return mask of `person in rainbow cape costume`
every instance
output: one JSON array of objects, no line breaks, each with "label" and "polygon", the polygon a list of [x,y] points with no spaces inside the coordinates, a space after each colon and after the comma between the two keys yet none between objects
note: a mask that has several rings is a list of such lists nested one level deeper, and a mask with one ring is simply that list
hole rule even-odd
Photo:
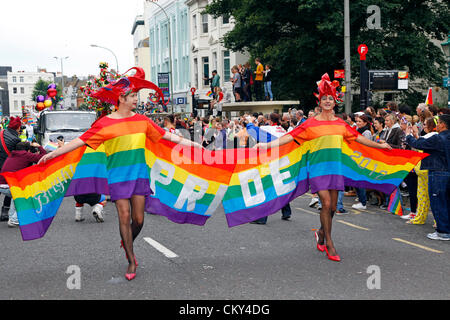
[{"label": "person in rainbow cape costume", "polygon": [[[335,86],[330,80],[328,74],[324,74],[321,80],[318,84],[318,96],[321,113],[315,117],[309,119],[288,134],[280,138],[269,143],[259,143],[255,147],[268,149],[285,145],[295,140],[297,143],[305,145],[310,144],[310,148],[314,149],[314,144],[330,145],[334,148],[341,149],[346,142],[356,142],[372,148],[392,150],[392,149],[387,143],[379,144],[368,139],[359,134],[344,121],[334,115],[334,108],[339,97]],[[322,252],[325,251],[329,259],[335,261],[341,261],[340,257],[337,253],[331,236],[332,222],[333,217],[336,211],[338,192],[344,190],[345,184],[345,173],[344,168],[340,161],[336,161],[336,157],[341,157],[341,150],[333,154],[325,155],[327,161],[332,161],[336,163],[333,168],[319,165],[325,163],[323,160],[318,158],[322,155],[310,151],[308,160],[309,164],[308,181],[311,189],[311,193],[317,193],[322,204],[322,208],[320,212],[321,229],[315,233],[317,244],[317,249]],[[318,171],[324,170],[326,171],[315,179],[313,177],[314,172],[312,164],[317,163],[314,169]]]},{"label": "person in rainbow cape costume", "polygon": [[[145,74],[142,68],[133,68],[124,73],[134,69],[136,73],[132,76],[125,76],[114,82],[93,92],[91,96],[101,101],[118,106],[117,111],[108,116],[104,116],[96,121],[89,130],[79,138],[43,157],[39,163],[43,163],[87,145],[94,150],[103,145],[108,156],[107,161],[108,168],[119,167],[121,171],[112,169],[108,171],[108,185],[111,201],[115,202],[119,217],[121,241],[129,263],[125,277],[129,280],[135,279],[137,263],[133,249],[133,243],[143,227],[145,200],[151,193],[148,169],[146,165],[145,145],[147,138],[156,143],[162,138],[182,145],[202,147],[196,143],[182,138],[165,131],[159,127],[151,120],[144,116],[133,112],[137,104],[137,92],[144,88],[155,90],[163,100],[163,95],[160,89],[152,83],[145,80]],[[124,166],[123,160],[132,165]],[[128,177],[136,177],[130,181]]]}]

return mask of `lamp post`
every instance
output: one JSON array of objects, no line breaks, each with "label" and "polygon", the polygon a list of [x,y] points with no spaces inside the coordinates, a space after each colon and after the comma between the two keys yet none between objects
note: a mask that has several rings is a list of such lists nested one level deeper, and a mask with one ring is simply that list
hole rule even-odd
[{"label": "lamp post", "polygon": [[448,106],[450,109],[450,85],[449,87],[450,79],[450,31],[448,35],[447,41],[441,44],[442,47],[444,52],[447,59],[448,67],[448,74],[447,83],[447,87],[449,91],[448,100]]},{"label": "lamp post", "polygon": [[169,51],[169,60],[170,88],[170,93],[171,97],[170,98],[170,102],[172,106],[172,114],[174,113],[173,96],[173,76],[172,69],[173,71],[172,64],[172,56],[171,35],[171,27],[170,19],[168,15],[161,5],[151,0],[146,0],[146,2],[151,3],[156,5],[162,10],[166,17],[168,21],[168,31]]},{"label": "lamp post", "polygon": [[119,73],[119,68],[118,61],[117,57],[113,51],[105,47],[100,46],[93,44],[91,44],[91,47],[100,48],[104,49],[112,53],[115,58],[116,62],[116,72]]},{"label": "lamp post", "polygon": [[351,75],[351,64],[350,41],[350,11],[349,0],[344,0],[344,48],[345,54],[344,52],[345,58],[345,83],[346,87],[345,98],[345,111],[348,115],[351,113],[352,101]]},{"label": "lamp post", "polygon": [[[63,61],[69,58],[68,56],[63,58],[64,57],[59,58],[55,56],[54,58],[57,60],[60,59],[61,61],[61,79],[62,91],[63,99],[62,104],[64,108],[64,101],[65,97],[64,92],[64,78],[63,65]],[[55,111],[56,109],[56,104],[55,106]]]}]

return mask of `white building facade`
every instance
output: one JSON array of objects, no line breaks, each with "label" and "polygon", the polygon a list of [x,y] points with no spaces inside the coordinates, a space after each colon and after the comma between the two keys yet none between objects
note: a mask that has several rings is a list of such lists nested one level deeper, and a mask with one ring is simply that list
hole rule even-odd
[{"label": "white building facade", "polygon": [[[149,29],[145,25],[144,15],[138,15],[134,21],[131,34],[133,35],[134,51],[135,66],[139,67],[143,69],[146,75],[146,80],[151,80],[150,58],[149,37]],[[138,103],[147,103],[150,91],[150,90],[143,89],[139,91],[138,96],[139,100]]]},{"label": "white building facade", "polygon": [[[190,62],[191,70],[190,79],[192,87],[196,88],[200,99],[208,98],[204,95],[210,90],[210,83],[203,78],[211,78],[213,70],[217,70],[220,80],[221,87],[230,93],[233,88],[229,78],[232,76],[231,69],[234,65],[243,64],[249,60],[249,56],[238,52],[232,52],[221,45],[221,40],[225,34],[234,28],[233,18],[221,17],[215,19],[210,15],[202,13],[211,0],[188,0],[184,2],[189,7],[190,29],[190,40],[191,44],[190,51]],[[235,97],[231,95],[233,102]]]},{"label": "white building facade", "polygon": [[35,84],[40,80],[49,81],[53,83],[55,78],[53,73],[41,72],[25,72],[22,71],[18,72],[7,72],[9,95],[9,111],[11,116],[22,116],[22,106],[33,106],[37,103],[32,100],[32,95]]},{"label": "white building facade", "polygon": [[[189,17],[188,8],[183,0],[163,0],[157,1],[157,5],[151,2],[145,2],[144,9],[144,17],[145,25],[149,33],[150,63],[150,75],[146,78],[158,85],[158,73],[169,73],[172,65],[173,82],[173,94],[172,101],[175,112],[187,112],[191,111],[189,95],[190,96],[190,74],[189,51],[190,46],[189,37]],[[169,28],[171,41],[169,45]],[[171,48],[171,55],[168,53]]]}]

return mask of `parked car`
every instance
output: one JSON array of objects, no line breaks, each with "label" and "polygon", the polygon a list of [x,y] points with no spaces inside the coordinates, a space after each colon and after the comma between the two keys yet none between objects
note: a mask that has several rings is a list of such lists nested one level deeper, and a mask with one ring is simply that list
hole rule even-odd
[{"label": "parked car", "polygon": [[[34,129],[34,134],[35,132],[37,142],[45,148],[52,152],[51,143],[56,144],[58,137],[63,136],[65,143],[67,143],[77,138],[89,129],[97,117],[96,112],[90,111],[43,111],[40,115],[37,125]],[[47,149],[46,146],[50,146]]]}]

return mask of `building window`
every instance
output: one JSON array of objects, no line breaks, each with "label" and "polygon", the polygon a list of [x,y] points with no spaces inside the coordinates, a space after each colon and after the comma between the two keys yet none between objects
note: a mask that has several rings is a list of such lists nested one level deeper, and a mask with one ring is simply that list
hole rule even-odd
[{"label": "building window", "polygon": [[199,88],[198,83],[199,85],[198,78],[198,60],[196,57],[194,60],[194,80],[195,88]]},{"label": "building window", "polygon": [[229,16],[223,16],[222,21],[223,19],[223,24],[228,24],[229,22]]},{"label": "building window", "polygon": [[213,28],[216,28],[217,26],[217,19],[216,18],[212,18],[212,22]]},{"label": "building window", "polygon": [[14,109],[17,110],[18,108],[18,101],[15,100],[14,103]]},{"label": "building window", "polygon": [[13,94],[17,94],[18,91],[16,87],[13,87]]},{"label": "building window", "polygon": [[223,60],[224,70],[224,82],[226,82],[230,81],[231,74],[230,57],[230,52],[228,51],[224,51],[223,56],[224,56]]},{"label": "building window", "polygon": [[23,99],[21,102],[21,106],[25,106],[25,101]]},{"label": "building window", "polygon": [[213,57],[212,62],[212,66],[213,70],[217,70],[218,66],[217,61],[218,63],[217,58],[217,52],[213,52],[212,55]]},{"label": "building window", "polygon": [[22,76],[20,76],[20,79],[19,79],[22,84],[24,81],[24,77]]},{"label": "building window", "polygon": [[197,35],[197,16],[195,15],[193,15],[193,37],[196,37]]},{"label": "building window", "polygon": [[12,78],[13,83],[17,82],[17,78],[18,77],[14,76]]},{"label": "building window", "polygon": [[20,91],[21,94],[25,94],[25,89],[26,88],[22,87],[21,86]]},{"label": "building window", "polygon": [[[203,57],[202,60],[203,67],[203,71],[204,77],[209,79],[209,57]],[[205,86],[208,86],[209,84],[209,80],[205,80],[204,83]]]},{"label": "building window", "polygon": [[208,16],[209,15],[205,14],[203,15],[202,16],[202,32],[204,33],[208,33]]}]

